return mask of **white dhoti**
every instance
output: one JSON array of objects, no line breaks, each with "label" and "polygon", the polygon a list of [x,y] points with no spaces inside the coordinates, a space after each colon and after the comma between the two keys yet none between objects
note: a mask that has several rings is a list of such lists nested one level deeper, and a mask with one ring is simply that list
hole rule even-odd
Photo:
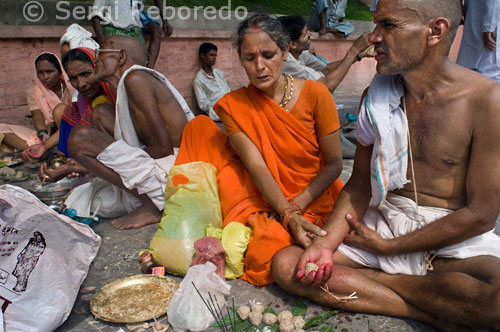
[{"label": "white dhoti", "polygon": [[[342,254],[356,263],[371,268],[379,269],[387,273],[392,274],[425,275],[427,271],[426,267],[428,263],[426,259],[430,255],[438,257],[461,259],[484,255],[488,255],[500,258],[500,237],[494,234],[492,230],[457,244],[434,251],[410,253],[392,256],[378,256],[364,250],[342,244],[337,248]],[[408,198],[391,193],[389,193],[382,209],[375,207],[369,208],[363,219],[364,224],[378,233],[384,238],[388,239],[402,236],[451,213],[453,210],[431,207],[419,206],[420,224],[417,219],[415,202]]]},{"label": "white dhoti", "polygon": [[[170,90],[182,109],[188,121],[195,118],[181,95],[163,75],[151,69],[145,67],[134,65],[123,74],[118,85],[114,133],[115,142],[111,144],[98,155],[96,159],[119,175],[125,187],[130,190],[136,189],[138,193],[147,195],[161,212],[164,208],[164,191],[169,170],[174,164],[178,149],[174,147],[174,154],[160,159],[154,159],[145,152],[135,130],[129,110],[127,93],[124,82],[127,75],[134,70],[140,70],[147,71],[160,81]],[[74,189],[66,201],[65,205],[76,210],[79,217],[90,217],[97,215],[106,218],[116,218],[131,212],[141,205],[140,201],[129,193],[101,179],[96,179],[91,182]]]}]

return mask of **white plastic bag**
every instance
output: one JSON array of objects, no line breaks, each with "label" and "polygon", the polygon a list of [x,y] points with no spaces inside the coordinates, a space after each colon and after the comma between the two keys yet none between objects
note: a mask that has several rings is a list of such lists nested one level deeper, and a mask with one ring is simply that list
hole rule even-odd
[{"label": "white plastic bag", "polygon": [[3,323],[0,327],[0,331],[33,332],[53,331],[65,321],[70,314],[81,284],[87,275],[89,266],[97,254],[101,240],[89,227],[53,211],[26,190],[11,185],[2,185],[0,189],[0,305],[3,310]]},{"label": "white plastic bag", "polygon": [[216,274],[216,266],[210,262],[208,262],[203,265],[195,265],[189,268],[187,273],[171,300],[167,312],[169,322],[175,330],[179,332],[188,330],[193,331],[205,331],[215,320],[194,287],[192,281],[205,300],[209,297],[208,294],[209,291],[215,303],[214,295],[222,311],[226,302],[224,296],[229,294],[231,287]]}]

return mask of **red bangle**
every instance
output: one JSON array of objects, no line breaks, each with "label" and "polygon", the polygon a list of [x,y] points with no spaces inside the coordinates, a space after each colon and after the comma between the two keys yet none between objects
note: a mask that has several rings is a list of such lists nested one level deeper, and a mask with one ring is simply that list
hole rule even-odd
[{"label": "red bangle", "polygon": [[289,202],[296,210],[302,213],[302,210],[298,204],[292,199],[290,199]]},{"label": "red bangle", "polygon": [[301,215],[300,211],[294,210],[287,208],[288,212],[283,216],[282,215],[282,220],[281,218],[283,228],[288,231],[288,227],[289,221],[292,215],[295,214]]}]

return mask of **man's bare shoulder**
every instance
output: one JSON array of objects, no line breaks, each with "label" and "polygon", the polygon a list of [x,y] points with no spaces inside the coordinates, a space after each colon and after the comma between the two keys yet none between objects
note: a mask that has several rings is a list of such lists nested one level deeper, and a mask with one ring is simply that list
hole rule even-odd
[{"label": "man's bare shoulder", "polygon": [[459,95],[466,99],[471,110],[473,110],[477,115],[477,112],[489,112],[495,110],[500,114],[498,111],[500,108],[500,84],[484,75],[472,70],[456,65],[455,70],[455,85],[454,90],[459,91]]},{"label": "man's bare shoulder", "polygon": [[152,73],[144,70],[134,70],[128,74],[124,81],[125,86],[128,94],[132,93],[135,97],[139,98],[147,96],[150,94],[157,94],[157,92],[161,92],[161,96],[162,95],[168,98],[172,96],[170,89],[165,86],[158,78],[154,77]]}]

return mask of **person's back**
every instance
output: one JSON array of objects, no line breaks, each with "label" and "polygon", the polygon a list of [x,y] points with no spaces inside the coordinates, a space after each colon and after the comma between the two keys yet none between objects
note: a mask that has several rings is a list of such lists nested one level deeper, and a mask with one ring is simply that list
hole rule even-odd
[{"label": "person's back", "polygon": [[[150,101],[156,104],[158,112],[150,115],[156,117],[152,119],[148,119],[148,121],[153,121],[162,120],[169,137],[169,142],[158,139],[152,141],[145,135],[150,133],[151,128],[140,121],[134,121],[138,136],[142,142],[150,148],[156,147],[152,150],[168,148],[170,144],[172,148],[179,147],[183,129],[187,121],[186,117],[183,110],[170,89],[150,72],[142,70],[135,70],[126,76],[124,83],[129,96],[129,105],[131,113],[139,115],[145,104],[139,105],[135,97],[137,93],[143,96],[151,96]],[[150,155],[154,158],[161,156]]]}]

